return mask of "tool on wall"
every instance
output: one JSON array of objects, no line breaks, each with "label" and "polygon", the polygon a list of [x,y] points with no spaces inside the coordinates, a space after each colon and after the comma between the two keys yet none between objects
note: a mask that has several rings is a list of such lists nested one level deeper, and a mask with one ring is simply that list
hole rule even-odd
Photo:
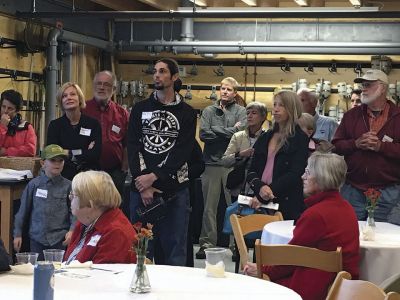
[{"label": "tool on wall", "polygon": [[185,100],[190,100],[192,99],[191,86],[192,85],[187,85],[187,89],[185,94],[184,96]]},{"label": "tool on wall", "polygon": [[221,62],[216,70],[215,68],[213,71],[217,76],[224,76],[225,74],[224,70],[223,65]]},{"label": "tool on wall", "polygon": [[214,101],[214,102],[218,100],[218,97],[216,93],[216,86],[214,85],[212,86],[211,87],[211,93],[209,97],[207,97],[205,98],[213,101]]},{"label": "tool on wall", "polygon": [[196,64],[193,64],[191,69],[192,70],[188,71],[188,74],[195,76],[198,75],[198,70]]}]

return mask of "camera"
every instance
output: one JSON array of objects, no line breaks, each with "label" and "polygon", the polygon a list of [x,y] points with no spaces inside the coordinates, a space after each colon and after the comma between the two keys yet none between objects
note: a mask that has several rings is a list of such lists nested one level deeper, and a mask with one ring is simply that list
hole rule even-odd
[{"label": "camera", "polygon": [[176,195],[170,195],[159,193],[154,193],[153,200],[154,201],[150,204],[144,207],[143,203],[137,208],[136,212],[139,218],[142,223],[149,223],[153,224],[166,216],[169,203],[175,199],[176,199]]}]

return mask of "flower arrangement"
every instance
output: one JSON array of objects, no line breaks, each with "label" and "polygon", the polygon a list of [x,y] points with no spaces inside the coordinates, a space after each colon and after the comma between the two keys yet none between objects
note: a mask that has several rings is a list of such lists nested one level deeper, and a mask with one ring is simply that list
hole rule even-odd
[{"label": "flower arrangement", "polygon": [[153,224],[147,223],[145,227],[141,222],[136,222],[133,226],[137,234],[136,240],[133,245],[137,256],[136,269],[130,287],[130,291],[134,293],[145,293],[150,291],[151,287],[146,268],[145,263],[146,256],[148,244],[149,240],[153,239],[153,231],[152,233]]},{"label": "flower arrangement", "polygon": [[381,192],[372,188],[368,188],[364,193],[364,194],[366,198],[366,209],[368,213],[368,217],[367,222],[368,225],[373,227],[375,226],[374,213],[375,208],[378,201],[381,195]]},{"label": "flower arrangement", "polygon": [[366,209],[369,210],[371,209],[374,210],[379,199],[381,195],[381,192],[372,188],[368,188],[367,191],[364,192],[365,197],[366,195],[367,204]]},{"label": "flower arrangement", "polygon": [[147,249],[148,243],[149,240],[153,239],[153,233],[152,231],[153,225],[149,223],[147,223],[145,227],[141,222],[136,222],[138,223],[133,224],[133,226],[137,234],[136,241],[135,241],[133,246],[137,255],[139,256],[142,255],[146,256]]}]

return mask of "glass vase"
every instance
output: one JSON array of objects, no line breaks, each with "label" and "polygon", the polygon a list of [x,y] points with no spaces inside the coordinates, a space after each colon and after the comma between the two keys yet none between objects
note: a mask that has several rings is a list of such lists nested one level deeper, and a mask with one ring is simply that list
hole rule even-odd
[{"label": "glass vase", "polygon": [[374,209],[367,209],[368,214],[367,221],[367,225],[371,227],[376,227],[375,223],[374,214]]},{"label": "glass vase", "polygon": [[147,257],[143,254],[138,254],[137,257],[137,262],[136,267],[132,281],[130,287],[130,291],[133,293],[145,293],[150,292],[151,288],[151,287],[146,267],[145,262],[145,258]]}]

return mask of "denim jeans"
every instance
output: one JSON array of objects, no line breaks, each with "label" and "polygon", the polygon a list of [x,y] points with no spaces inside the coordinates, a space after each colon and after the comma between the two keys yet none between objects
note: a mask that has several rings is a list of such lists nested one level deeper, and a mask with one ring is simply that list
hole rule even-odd
[{"label": "denim jeans", "polygon": [[31,252],[35,252],[39,254],[38,257],[37,261],[44,260],[44,255],[43,250],[50,249],[57,249],[64,250],[67,248],[61,243],[64,241],[61,241],[51,246],[46,246],[36,241],[31,239],[30,242],[30,250]]},{"label": "denim jeans", "polygon": [[[186,266],[187,244],[187,237],[190,209],[189,190],[186,188],[177,192],[176,193],[176,198],[172,201],[168,203],[166,216],[156,223],[153,228],[154,238],[150,246],[154,252],[154,259],[156,264],[183,266]],[[131,222],[134,223],[139,220],[136,210],[141,201],[140,193],[136,192],[131,192],[130,207]]]},{"label": "denim jeans", "polygon": [[[400,185],[392,185],[385,188],[378,190],[382,193],[376,205],[374,216],[376,221],[384,222],[388,222],[388,217],[394,208],[399,205],[400,201]],[[357,189],[349,184],[344,184],[341,189],[341,193],[342,197],[346,199],[353,207],[356,213],[358,220],[366,220],[367,216],[366,205],[366,198],[362,190]]]}]

